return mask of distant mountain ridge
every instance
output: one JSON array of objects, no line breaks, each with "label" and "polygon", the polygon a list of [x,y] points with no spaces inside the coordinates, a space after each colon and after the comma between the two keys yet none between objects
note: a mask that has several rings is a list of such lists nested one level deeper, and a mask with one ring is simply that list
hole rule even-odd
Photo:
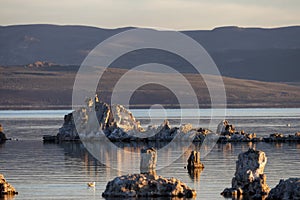
[{"label": "distant mountain ridge", "polygon": [[[300,75],[300,26],[287,27],[267,29],[259,28],[241,28],[232,26],[230,27],[222,27],[211,30],[203,30],[181,31],[196,40],[205,48],[215,61],[222,75],[230,77],[256,80],[280,82],[300,82],[299,73]],[[100,42],[113,35],[132,28],[128,27],[115,29],[103,29],[94,27],[82,26],[66,26],[38,24],[34,25],[26,25],[0,26],[0,65],[4,66],[17,65],[25,65],[39,61],[46,61],[64,65],[80,65],[83,60],[89,52]],[[194,71],[190,68],[186,67],[186,63],[162,52],[140,52],[134,55],[136,59],[130,59],[130,54],[128,59],[121,59],[115,62],[113,67],[122,68],[129,68],[143,61],[150,61],[155,58],[157,62],[167,60],[165,64],[168,64],[183,73],[190,73]]]}]

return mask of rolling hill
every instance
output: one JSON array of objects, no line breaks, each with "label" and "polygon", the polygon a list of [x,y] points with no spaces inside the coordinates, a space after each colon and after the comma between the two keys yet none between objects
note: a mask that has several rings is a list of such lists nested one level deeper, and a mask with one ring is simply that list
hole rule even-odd
[{"label": "rolling hill", "polygon": [[[271,29],[255,28],[243,28],[231,26],[233,27],[222,27],[211,30],[204,30],[182,31],[197,41],[207,50],[214,60],[223,76],[242,79],[247,79],[272,82],[300,82],[299,76],[300,72],[299,64],[300,62],[300,26],[276,28]],[[79,26],[38,25],[26,25],[0,26],[0,66],[9,66],[26,65],[38,61],[47,61],[62,65],[80,65],[83,60],[90,51],[100,42],[113,35],[129,29],[131,27],[115,29],[104,29],[93,27]],[[137,64],[150,61],[154,61],[169,65],[173,67],[181,73],[193,73],[193,69],[187,66],[187,63],[165,52],[147,50],[149,51],[134,52],[126,57],[116,61],[112,67],[127,69]]]},{"label": "rolling hill", "polygon": [[[63,108],[71,108],[72,102],[72,92],[74,81],[78,67],[72,66],[26,67],[14,66],[8,67],[0,67],[0,92],[1,96],[0,101],[0,109],[40,109]],[[226,91],[228,107],[300,107],[300,87],[281,83],[266,82],[251,80],[244,80],[227,77],[223,77]],[[149,84],[138,88],[132,96],[130,103],[132,107],[147,107],[154,104],[162,104],[168,107],[178,107],[178,101],[172,92],[167,89],[156,84]],[[128,71],[125,69],[111,68],[105,72],[99,84],[98,89],[101,99],[108,102],[115,84],[123,74]],[[194,90],[197,95],[200,107],[205,108],[210,106],[210,97],[205,83],[200,75],[187,73],[182,75],[184,75],[191,84]],[[177,92],[187,92],[180,89],[181,82],[167,74],[164,78],[168,82],[179,86]],[[139,71],[135,71],[132,76],[142,78],[146,76],[150,78],[158,75],[153,72],[143,72],[142,77]],[[212,76],[207,79],[214,82],[214,77]],[[186,93],[187,97],[192,94]]]}]

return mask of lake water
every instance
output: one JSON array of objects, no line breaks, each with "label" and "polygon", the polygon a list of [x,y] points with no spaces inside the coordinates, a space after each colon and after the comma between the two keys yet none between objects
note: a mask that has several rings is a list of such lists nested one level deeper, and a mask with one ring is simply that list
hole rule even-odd
[{"label": "lake water", "polygon": [[[85,149],[83,145],[78,143],[44,144],[41,138],[43,134],[56,134],[58,129],[63,124],[63,115],[70,111],[64,110],[59,111],[0,111],[0,122],[4,127],[7,136],[18,140],[8,141],[0,146],[0,173],[4,174],[7,180],[18,190],[19,194],[13,198],[16,199],[102,199],[101,194],[105,189],[106,183],[115,177],[124,174],[124,172],[107,167],[92,157]],[[282,179],[300,176],[300,144],[294,143],[270,144],[265,143],[249,144],[243,143],[239,144],[216,144],[212,150],[202,161],[206,168],[197,176],[192,177],[184,168],[188,154],[185,153],[169,166],[157,171],[157,174],[167,177],[175,177],[180,179],[198,192],[197,199],[224,199],[220,194],[225,187],[229,187],[235,171],[235,162],[239,153],[254,145],[256,149],[265,151],[268,158],[268,162],[265,170],[268,186],[273,187]],[[264,136],[276,132],[287,134],[293,134],[300,130],[300,109],[228,109],[227,114],[229,121],[234,124],[238,130],[243,129],[247,132],[256,132],[258,136]],[[133,110],[134,115],[147,125],[148,110]],[[179,116],[177,110],[167,110],[170,121],[176,123]],[[205,109],[200,111],[204,124],[209,118],[210,111]],[[162,112],[152,111],[151,116],[158,120],[163,118]],[[174,154],[163,154],[160,162],[166,162]],[[138,151],[140,146],[134,144],[125,148],[129,151],[133,150]],[[95,181],[96,185],[95,189],[89,189],[85,183]],[[193,119],[193,111],[185,110],[185,117]],[[128,167],[139,165],[138,159],[136,163],[128,163]],[[196,146],[190,146],[190,150],[200,147]],[[127,160],[121,156],[120,160]]]}]

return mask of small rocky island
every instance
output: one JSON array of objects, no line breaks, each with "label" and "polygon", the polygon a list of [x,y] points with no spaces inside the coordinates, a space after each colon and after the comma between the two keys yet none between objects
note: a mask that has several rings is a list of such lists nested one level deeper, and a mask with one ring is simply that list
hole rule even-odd
[{"label": "small rocky island", "polygon": [[150,173],[143,173],[139,174],[134,174],[117,177],[111,181],[107,184],[106,189],[102,195],[104,197],[126,197],[124,198],[133,197],[181,197],[192,198],[196,196],[196,191],[188,187],[186,184],[175,178],[166,178]]},{"label": "small rocky island", "polygon": [[271,190],[267,198],[267,200],[276,200],[280,199],[281,200],[285,200],[300,199],[300,178],[290,178],[286,180],[280,180],[279,184],[274,188]]},{"label": "small rocky island", "polygon": [[123,106],[121,105],[110,105],[104,102],[99,101],[97,95],[94,99],[90,98],[86,100],[86,106],[78,109],[69,114],[65,115],[63,125],[56,136],[47,135],[43,136],[44,141],[74,141],[94,139],[99,139],[105,137],[114,142],[119,141],[124,142],[135,141],[139,142],[158,141],[168,142],[175,139],[179,141],[190,141],[202,143],[207,136],[219,143],[238,142],[300,142],[300,132],[288,136],[278,133],[274,133],[267,137],[259,137],[254,133],[247,133],[243,130],[239,131],[236,130],[234,125],[229,123],[227,120],[223,120],[218,126],[216,133],[204,128],[196,128],[189,124],[184,124],[179,127],[172,127],[167,119],[161,125],[157,127],[153,125],[143,128],[138,120],[136,120],[132,113]]},{"label": "small rocky island", "polygon": [[236,170],[235,175],[232,180],[232,188],[226,188],[221,194],[225,197],[235,198],[242,197],[249,199],[261,199],[269,193],[270,189],[266,182],[266,176],[264,173],[264,169],[266,165],[267,161],[267,157],[263,151],[259,151],[252,149],[247,150],[249,151],[239,154],[237,163],[236,164]]},{"label": "small rocky island", "polygon": [[221,194],[226,198],[239,199],[280,200],[296,200],[300,199],[300,178],[290,178],[286,180],[280,180],[279,184],[274,188],[270,189],[266,182],[266,176],[264,173],[264,169],[267,163],[267,158],[264,152],[252,149],[250,149],[246,152],[239,153],[238,160],[236,163],[236,170],[235,175],[232,180],[232,188],[225,188]]},{"label": "small rocky island", "polygon": [[107,183],[106,190],[102,194],[103,197],[117,198],[154,198],[159,197],[166,198],[171,197],[188,198],[192,198],[196,197],[196,190],[192,189],[178,179],[174,178],[165,178],[156,174],[155,167],[156,169],[157,153],[154,148],[150,148],[146,149],[141,149],[141,160],[140,164],[141,174],[132,174],[120,176],[115,178]]},{"label": "small rocky island", "polygon": [[[164,141],[166,142],[175,139],[182,141],[193,140],[193,141],[202,142],[205,138],[207,134],[214,134],[210,131],[202,128],[195,128],[190,124],[185,124],[178,127],[171,127],[168,120],[165,120],[159,127],[149,126],[147,128],[143,128],[138,120],[136,120],[132,113],[121,105],[110,105],[95,98],[95,100],[91,99],[87,99],[87,106],[76,110],[69,114],[65,115],[63,125],[56,136],[44,136],[44,141],[72,141],[92,139],[98,139],[106,136],[111,141],[141,141],[145,142],[150,141]],[[80,124],[80,127],[76,127],[75,124]],[[95,122],[99,125],[94,126]],[[97,119],[92,115],[96,115]]]}]

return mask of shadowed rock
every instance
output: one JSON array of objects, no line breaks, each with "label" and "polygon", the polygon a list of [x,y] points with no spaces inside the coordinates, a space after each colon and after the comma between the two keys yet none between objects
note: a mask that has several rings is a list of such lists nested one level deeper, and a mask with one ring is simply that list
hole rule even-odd
[{"label": "shadowed rock", "polygon": [[267,162],[267,157],[263,151],[257,151],[253,149],[250,149],[246,152],[239,154],[237,163],[236,164],[236,170],[235,175],[232,180],[232,188],[226,188],[221,194],[225,197],[235,197],[245,196],[248,198],[263,198],[269,193],[270,189],[266,183],[266,176],[264,173],[264,169]]},{"label": "shadowed rock", "polygon": [[0,123],[0,143],[3,142],[5,142],[7,139],[6,135],[3,133],[3,127]]},{"label": "shadowed rock", "polygon": [[300,178],[290,178],[286,180],[280,180],[279,184],[276,187],[271,190],[267,198],[267,200],[299,200],[300,198]]}]

